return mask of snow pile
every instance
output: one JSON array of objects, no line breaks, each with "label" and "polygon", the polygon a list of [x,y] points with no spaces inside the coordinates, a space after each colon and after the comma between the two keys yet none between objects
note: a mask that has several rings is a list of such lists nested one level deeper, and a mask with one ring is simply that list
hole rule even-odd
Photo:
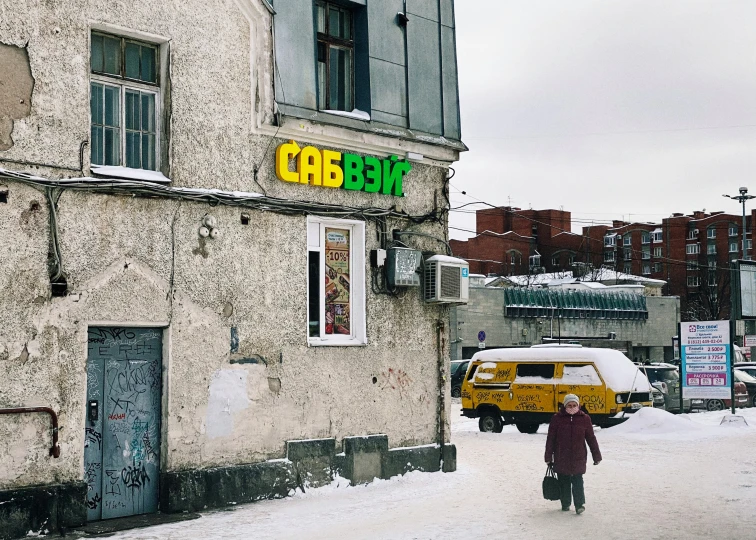
[{"label": "snow pile", "polygon": [[703,426],[693,421],[686,415],[673,415],[672,413],[659,409],[645,407],[630,416],[628,420],[603,432],[610,434],[621,434],[625,435],[629,434],[652,435],[663,434],[667,435],[694,432],[700,432],[707,429]]}]

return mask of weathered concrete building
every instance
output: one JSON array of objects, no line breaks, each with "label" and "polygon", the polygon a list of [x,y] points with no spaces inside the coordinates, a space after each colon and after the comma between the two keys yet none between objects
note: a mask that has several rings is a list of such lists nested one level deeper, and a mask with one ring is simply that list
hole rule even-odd
[{"label": "weathered concrete building", "polygon": [[[632,360],[669,361],[673,359],[673,336],[677,335],[677,325],[680,321],[680,301],[678,297],[658,296],[646,296],[641,293],[630,293],[611,287],[600,290],[535,289],[522,287],[511,288],[478,286],[471,280],[469,303],[452,309],[452,358],[471,358],[482,342],[483,348],[526,347],[542,343],[573,342],[588,346],[610,348],[620,350]],[[622,286],[618,289],[628,289],[634,286]]]},{"label": "weathered concrete building", "polygon": [[[336,471],[356,483],[416,470],[455,470],[454,447],[449,444],[446,371],[449,355],[448,305],[425,302],[418,287],[390,287],[379,251],[401,243],[429,255],[445,252],[449,167],[465,148],[460,139],[452,0],[345,1],[186,0],[180,5],[142,0],[120,3],[0,0],[0,228],[0,378],[0,538],[143,512],[179,512],[286,495],[294,488],[328,481]],[[51,414],[17,409],[43,407]]]}]

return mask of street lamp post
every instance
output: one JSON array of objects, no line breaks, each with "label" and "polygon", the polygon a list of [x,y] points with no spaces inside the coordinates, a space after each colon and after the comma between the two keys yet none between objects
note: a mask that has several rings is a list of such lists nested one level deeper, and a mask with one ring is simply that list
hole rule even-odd
[{"label": "street lamp post", "polygon": [[746,224],[745,201],[756,198],[756,196],[748,195],[748,187],[739,187],[739,196],[732,196],[725,194],[723,196],[731,199],[736,200],[742,204],[742,232],[743,238],[742,251],[744,260],[749,260],[747,253]]}]

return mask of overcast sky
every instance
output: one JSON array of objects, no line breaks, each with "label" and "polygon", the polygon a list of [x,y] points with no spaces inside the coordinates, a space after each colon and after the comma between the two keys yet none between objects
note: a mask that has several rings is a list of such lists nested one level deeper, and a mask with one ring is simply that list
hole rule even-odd
[{"label": "overcast sky", "polygon": [[[740,215],[741,204],[722,197],[723,193],[736,194],[742,184],[756,196],[756,0],[455,0],[462,137],[470,149],[456,165],[451,191],[453,207],[479,199],[492,204],[538,209],[562,208],[571,212],[576,233],[581,225],[616,219],[658,221],[674,212],[725,210]],[[476,226],[473,213],[451,212],[450,237],[461,239],[471,236]]]}]

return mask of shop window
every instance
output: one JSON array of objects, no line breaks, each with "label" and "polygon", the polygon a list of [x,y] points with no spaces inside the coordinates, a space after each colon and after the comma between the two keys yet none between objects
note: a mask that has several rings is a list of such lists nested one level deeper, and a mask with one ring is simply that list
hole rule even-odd
[{"label": "shop window", "polygon": [[91,164],[121,166],[138,169],[155,170],[159,167],[159,114],[160,102],[159,49],[157,45],[101,33],[93,32],[91,38],[90,66]]},{"label": "shop window", "polygon": [[333,220],[311,217],[308,221],[308,339],[310,345],[332,345],[336,346],[361,345],[366,344],[364,275],[365,227],[364,222],[347,220]]}]

